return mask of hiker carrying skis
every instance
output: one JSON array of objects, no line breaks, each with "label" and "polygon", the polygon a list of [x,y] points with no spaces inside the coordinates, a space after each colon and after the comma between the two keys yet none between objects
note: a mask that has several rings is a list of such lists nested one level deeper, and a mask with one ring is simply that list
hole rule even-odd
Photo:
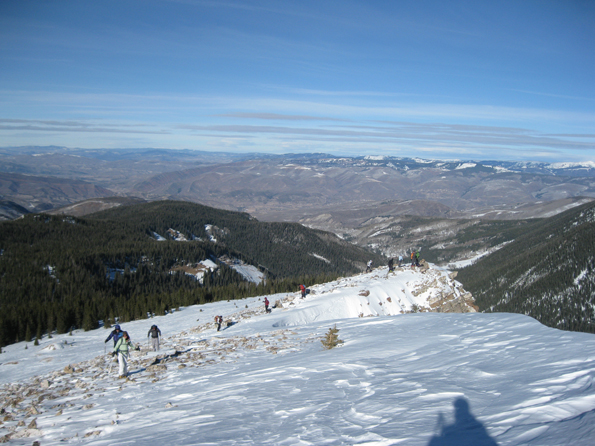
[{"label": "hiker carrying skis", "polygon": [[118,340],[114,348],[112,355],[118,355],[119,373],[119,378],[125,378],[128,373],[127,363],[129,355],[129,351],[132,346],[132,343],[129,336],[127,332],[123,332],[123,334]]},{"label": "hiker carrying skis", "polygon": [[147,337],[151,336],[151,345],[153,349],[153,351],[159,351],[159,337],[161,336],[161,332],[159,328],[155,325],[152,325],[152,326],[149,331]]},{"label": "hiker carrying skis", "polygon": [[104,343],[106,343],[111,339],[113,338],[114,346],[115,347],[118,340],[122,337],[123,333],[119,325],[117,323],[114,327],[114,329],[107,338]]}]

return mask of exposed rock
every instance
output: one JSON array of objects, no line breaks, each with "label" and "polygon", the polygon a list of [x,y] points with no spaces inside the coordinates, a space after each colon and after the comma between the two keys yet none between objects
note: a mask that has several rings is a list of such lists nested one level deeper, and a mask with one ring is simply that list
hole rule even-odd
[{"label": "exposed rock", "polygon": [[97,436],[101,434],[101,431],[97,430],[98,431],[94,431],[86,433],[83,438],[87,438],[93,436]]},{"label": "exposed rock", "polygon": [[26,410],[26,414],[29,415],[37,415],[41,413],[36,407],[32,405]]},{"label": "exposed rock", "polygon": [[42,434],[41,430],[37,429],[32,429],[26,428],[11,434],[10,439],[33,437],[41,436]]},{"label": "exposed rock", "polygon": [[167,366],[164,364],[154,364],[147,367],[147,371],[163,371],[167,370]]}]

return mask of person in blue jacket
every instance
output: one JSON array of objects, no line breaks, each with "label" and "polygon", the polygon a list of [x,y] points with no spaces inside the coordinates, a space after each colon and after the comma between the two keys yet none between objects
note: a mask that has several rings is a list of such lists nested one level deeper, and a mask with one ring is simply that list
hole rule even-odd
[{"label": "person in blue jacket", "polygon": [[114,325],[114,329],[107,338],[104,343],[106,343],[111,339],[113,339],[114,344],[114,348],[115,347],[118,340],[123,336],[123,332],[118,324]]}]

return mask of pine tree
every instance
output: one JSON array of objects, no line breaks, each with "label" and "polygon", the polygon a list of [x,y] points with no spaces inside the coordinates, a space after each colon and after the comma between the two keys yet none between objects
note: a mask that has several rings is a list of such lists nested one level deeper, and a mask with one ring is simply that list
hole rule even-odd
[{"label": "pine tree", "polygon": [[339,329],[337,329],[336,324],[333,328],[329,328],[329,330],[321,341],[322,344],[325,349],[329,350],[343,343],[344,341],[339,339],[338,336]]}]

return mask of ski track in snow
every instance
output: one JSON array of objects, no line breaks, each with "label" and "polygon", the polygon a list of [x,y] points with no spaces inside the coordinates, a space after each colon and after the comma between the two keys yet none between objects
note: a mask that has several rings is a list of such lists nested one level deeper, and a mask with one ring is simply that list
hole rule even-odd
[{"label": "ski track in snow", "polygon": [[[312,288],[304,301],[297,292],[267,296],[272,303],[283,300],[283,306],[265,315],[261,297],[189,307],[168,315],[121,324],[143,348],[131,356],[129,380],[117,379],[117,366],[101,345],[110,332],[104,329],[42,338],[40,345],[20,343],[5,347],[0,357],[0,396],[4,410],[0,435],[13,434],[8,444],[29,445],[36,439],[44,446],[61,444],[234,445],[456,445],[469,444],[480,445],[592,445],[595,434],[595,337],[589,334],[566,332],[548,328],[525,316],[513,314],[485,314],[405,313],[413,304],[424,306],[433,295],[459,292],[455,281],[448,278],[448,272],[434,267],[425,273],[406,268],[388,276],[386,267]],[[164,333],[161,352],[150,352],[144,338],[154,322]],[[344,343],[333,350],[323,350],[320,339],[335,324]],[[212,318],[219,313],[235,324],[217,332]],[[68,364],[74,367],[74,373],[63,372]],[[105,344],[108,352],[114,343]]]}]

